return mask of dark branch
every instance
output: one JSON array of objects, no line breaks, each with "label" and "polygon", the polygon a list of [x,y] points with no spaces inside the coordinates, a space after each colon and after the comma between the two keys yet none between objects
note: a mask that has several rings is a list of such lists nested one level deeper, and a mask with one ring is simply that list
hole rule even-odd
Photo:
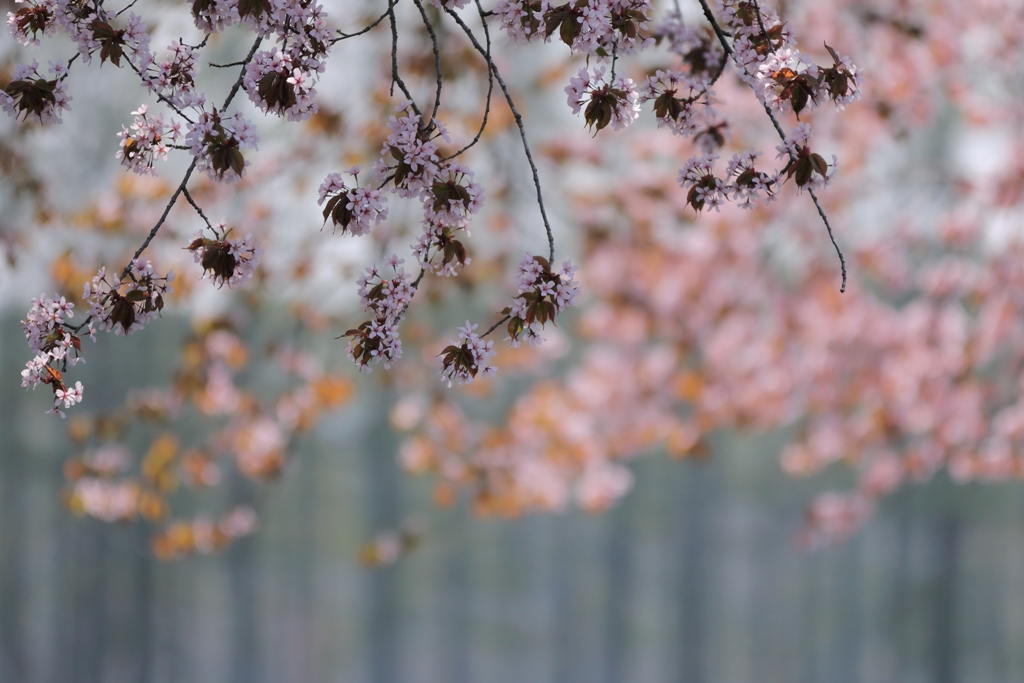
[{"label": "dark branch", "polygon": [[481,339],[486,337],[511,318],[511,316],[506,314],[506,315],[494,324],[483,333],[480,336]]},{"label": "dark branch", "polygon": [[182,189],[182,194],[204,222],[208,228],[213,229],[212,224],[201,208],[195,201],[185,186]]},{"label": "dark branch", "polygon": [[245,67],[253,58],[263,39],[257,36],[248,54],[241,64],[242,68],[226,99],[220,110],[226,110],[236,95],[244,80],[245,74]]},{"label": "dark branch", "polygon": [[440,106],[442,85],[442,74],[441,69],[440,54],[437,37],[432,24],[429,19],[423,6],[421,0],[413,0],[418,9],[432,43],[432,50],[435,64],[436,82],[436,88],[435,99],[432,110],[431,120],[425,123],[430,127],[436,117]]},{"label": "dark branch", "polygon": [[488,66],[487,70],[488,78],[488,89],[485,104],[485,108],[481,124],[477,133],[470,143],[460,149],[456,152],[445,159],[448,160],[459,156],[477,144],[481,138],[488,121],[494,83],[494,76],[489,67],[492,61],[491,52],[491,40],[486,25],[485,13],[481,11],[481,19],[484,24],[485,42],[486,49],[485,60]]},{"label": "dark branch", "polygon": [[[163,102],[186,121],[191,124],[193,120],[174,104],[170,99],[163,95],[154,91],[159,101]],[[144,75],[142,73],[130,58],[125,60],[131,69],[142,79],[144,79]]]},{"label": "dark branch", "polygon": [[420,117],[422,123],[422,115],[405,83],[401,78],[398,69],[398,61],[397,57],[398,39],[397,25],[393,2],[389,7],[388,14],[392,37],[391,57],[392,69],[391,77],[392,81],[390,94],[394,96],[394,86],[397,84],[399,88],[409,101],[414,112]]},{"label": "dark branch", "polygon": [[[828,235],[840,261],[842,278],[840,292],[845,293],[847,280],[847,272],[844,254],[836,242],[831,225],[815,193],[812,188],[808,188],[808,192],[827,230]],[[734,55],[734,51],[728,41],[724,32],[711,11],[706,0],[699,0],[705,16],[711,25],[727,55]],[[781,140],[785,143],[787,139],[785,132],[778,120],[767,104],[762,103],[763,107]],[[758,15],[758,20],[763,37],[768,43],[769,48],[772,49],[771,41],[763,24],[759,7],[755,4],[755,9]],[[795,156],[790,151],[789,155],[791,162],[795,162]],[[737,61],[737,66],[742,66]]]},{"label": "dark branch", "polygon": [[[544,206],[541,185],[537,168],[530,150],[522,118],[517,108],[505,82],[496,66],[486,50],[481,46],[473,32],[455,12],[445,7],[446,12],[454,19],[466,34],[476,50],[487,60],[488,66],[498,82],[516,122],[527,159],[531,168],[539,208],[545,229],[549,247],[549,261],[554,261],[554,237]],[[483,14],[479,0],[475,0],[479,10]],[[487,24],[484,20],[484,31],[487,32]]]},{"label": "dark branch", "polygon": [[388,10],[366,27],[357,32],[350,34],[346,34],[340,31],[337,31],[339,37],[333,39],[329,41],[332,45],[343,40],[365,34],[381,23],[390,13],[392,8],[400,0],[392,0],[389,4]]}]

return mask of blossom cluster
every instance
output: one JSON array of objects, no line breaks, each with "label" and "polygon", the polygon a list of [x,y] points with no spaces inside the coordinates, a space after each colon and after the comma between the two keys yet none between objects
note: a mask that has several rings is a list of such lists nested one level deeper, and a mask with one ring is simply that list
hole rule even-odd
[{"label": "blossom cluster", "polygon": [[692,77],[704,81],[713,81],[716,72],[725,66],[727,58],[713,30],[706,26],[701,27],[687,26],[679,12],[673,10],[666,14],[657,29],[656,35],[667,43],[668,51],[679,57],[688,69]]},{"label": "blossom cluster", "polygon": [[105,267],[100,269],[96,276],[84,285],[83,299],[91,305],[90,317],[100,330],[112,330],[117,334],[130,334],[141,329],[150,321],[158,317],[165,304],[165,296],[173,292],[171,284],[175,278],[172,270],[162,277],[156,275],[152,265],[144,256],[132,261],[129,267],[121,277],[108,277]]},{"label": "blossom cluster", "polygon": [[409,277],[401,266],[404,260],[392,255],[385,263],[393,272],[393,277],[384,277],[376,262],[358,280],[362,309],[371,313],[373,317],[356,328],[348,330],[343,336],[351,337],[347,354],[360,370],[371,371],[370,363],[382,363],[386,369],[402,355],[402,347],[397,328],[398,322],[412,298],[414,290]]},{"label": "blossom cluster", "polygon": [[[61,368],[65,369],[69,361],[72,366],[85,359],[81,357],[81,339],[68,328],[66,320],[73,317],[74,304],[67,301],[64,297],[56,298],[41,297],[34,300],[26,318],[21,322],[29,347],[36,354],[21,373],[23,387],[34,388],[41,383],[50,386],[54,394],[54,406],[49,412],[65,417],[62,408],[69,408],[82,400],[83,389],[80,381],[70,388],[65,384]],[[88,329],[90,335],[93,331],[91,325]]]},{"label": "blossom cluster", "polygon": [[706,81],[698,80],[676,71],[657,70],[654,75],[648,77],[641,87],[640,103],[653,101],[655,114],[658,120],[658,127],[669,127],[674,133],[685,136],[693,136],[700,130],[699,113],[704,112],[710,107],[710,99],[715,95]]},{"label": "blossom cluster", "polygon": [[[319,188],[318,204],[323,206],[323,217],[342,229],[342,234],[365,235],[388,215],[380,189],[386,187],[403,198],[419,200],[423,211],[422,230],[412,250],[423,271],[447,277],[454,276],[471,261],[462,239],[467,234],[471,216],[479,211],[483,202],[483,189],[475,182],[473,171],[461,163],[442,157],[435,141],[439,138],[451,142],[447,131],[439,121],[432,119],[426,126],[411,100],[398,104],[387,124],[389,132],[371,176],[381,180],[378,189],[358,186],[359,166],[348,171],[357,181],[348,186],[340,173],[329,173]],[[388,262],[396,272],[396,278],[384,279],[376,265],[360,278],[359,283],[363,309],[373,313],[373,318],[346,332],[344,336],[351,337],[348,354],[360,369],[370,370],[370,362],[383,362],[386,368],[401,356],[401,344],[397,329],[398,321],[412,297],[414,290],[409,278],[399,266],[405,260],[392,257]]]},{"label": "blossom cluster", "polygon": [[66,90],[67,67],[62,61],[50,63],[49,73],[55,77],[48,79],[40,75],[38,62],[34,59],[30,65],[19,65],[13,70],[11,82],[0,91],[0,106],[6,113],[15,118],[34,119],[43,124],[62,123],[61,112],[70,109],[68,103],[71,99]]},{"label": "blossom cluster", "polygon": [[733,36],[733,58],[741,71],[741,75],[755,90],[762,102],[776,111],[791,111],[798,115],[815,107],[829,98],[839,109],[861,97],[858,70],[847,56],[840,56],[833,48],[826,46],[834,64],[823,68],[813,62],[811,58],[798,50],[791,32],[775,11],[766,5],[745,0],[717,0],[716,5],[724,24]]},{"label": "blossom cluster", "polygon": [[605,67],[598,67],[593,75],[585,68],[581,69],[565,88],[568,103],[575,115],[583,109],[585,121],[596,133],[610,124],[614,130],[621,130],[629,126],[637,117],[639,110],[639,97],[632,79],[620,77],[608,81],[604,81]]},{"label": "blossom cluster", "polygon": [[116,157],[123,164],[139,175],[156,174],[152,164],[157,160],[166,159],[168,151],[167,142],[175,143],[181,135],[177,122],[168,126],[160,115],[147,115],[148,107],[143,105],[137,110],[132,112],[134,119],[130,129],[122,127],[122,131],[118,135],[121,141]]},{"label": "blossom cluster", "polygon": [[390,116],[387,125],[390,132],[383,145],[379,159],[373,170],[376,175],[386,177],[401,197],[422,198],[429,190],[434,177],[439,170],[440,158],[434,138],[447,136],[446,130],[435,122],[429,127],[422,124],[421,116],[413,110],[412,103],[407,101],[395,106],[395,114]]},{"label": "blossom cluster", "polygon": [[[782,180],[781,175],[792,169],[792,163],[778,173],[767,173],[757,169],[756,163],[761,153],[749,149],[741,155],[734,155],[727,165],[724,177],[716,177],[714,167],[719,155],[709,154],[691,158],[679,172],[678,184],[687,191],[686,203],[699,212],[706,208],[716,210],[728,199],[739,200],[739,206],[744,209],[752,209],[759,198],[766,204],[775,199],[775,193]],[[808,182],[801,176],[796,180],[801,187]]]},{"label": "blossom cluster", "polygon": [[243,85],[251,101],[264,112],[277,114],[285,117],[291,121],[299,121],[307,119],[318,110],[314,100],[316,93],[311,73],[295,66],[293,55],[275,49],[268,51],[262,51],[255,54],[253,59],[247,64]]},{"label": "blossom cluster", "polygon": [[117,67],[121,67],[121,60],[126,57],[126,50],[130,51],[131,55],[141,60],[148,54],[149,38],[145,24],[134,12],[130,13],[123,28],[116,28],[108,20],[114,21],[105,12],[91,13],[86,3],[62,3],[62,8],[68,19],[67,25],[71,39],[78,44],[78,49],[85,63],[89,63],[94,53],[99,51],[101,63],[108,61]]},{"label": "blossom cluster", "polygon": [[212,226],[214,237],[207,237],[202,229],[197,232],[187,249],[192,252],[195,263],[201,264],[205,275],[209,273],[214,283],[219,287],[236,287],[248,280],[259,265],[263,250],[250,233],[242,239],[229,237],[230,231],[222,222]]},{"label": "blossom cluster", "polygon": [[307,72],[320,72],[331,43],[331,34],[326,25],[323,6],[315,2],[292,2],[288,0],[198,0],[192,4],[191,12],[196,25],[200,30],[216,33],[231,25],[244,24],[264,38],[273,36],[281,46],[281,51],[287,53],[295,67]]},{"label": "blossom cluster", "polygon": [[781,145],[777,146],[777,158],[789,160],[782,172],[786,174],[787,178],[793,178],[798,187],[802,189],[812,189],[829,184],[836,172],[838,161],[834,154],[831,165],[819,154],[812,151],[809,145],[811,130],[810,125],[801,122],[791,133]]},{"label": "blossom cluster", "polygon": [[473,179],[473,172],[462,164],[445,162],[431,181],[429,194],[423,195],[424,213],[423,229],[413,250],[421,266],[429,272],[448,277],[458,275],[456,265],[460,268],[470,263],[465,246],[455,235],[469,236],[469,216],[478,212],[483,200],[483,191]]},{"label": "blossom cluster", "polygon": [[647,30],[652,7],[649,0],[577,0],[560,5],[552,3],[527,0],[501,0],[494,10],[502,21],[502,27],[514,42],[526,42],[541,38],[546,42],[555,35],[574,51],[598,58],[607,58],[615,54],[630,54],[644,49],[655,43]]},{"label": "blossom cluster", "polygon": [[28,2],[28,0],[15,0],[15,4],[24,5],[15,11],[8,13],[7,24],[16,40],[26,47],[36,47],[40,45],[39,34],[51,36],[56,32],[57,24],[55,19],[59,11],[57,0],[42,0],[38,2]]},{"label": "blossom cluster", "polygon": [[353,187],[347,187],[340,173],[332,173],[327,176],[319,188],[318,197],[318,205],[324,205],[323,213],[324,221],[331,220],[334,226],[340,226],[343,234],[362,235],[368,234],[372,226],[387,218],[388,210],[379,190],[358,186],[359,166],[346,171],[357,179]]},{"label": "blossom cluster", "polygon": [[522,339],[526,339],[532,348],[545,340],[538,335],[548,321],[553,321],[558,313],[575,305],[580,289],[573,276],[578,269],[566,260],[558,271],[553,271],[547,259],[527,253],[518,265],[518,292],[511,307],[506,308],[504,312],[509,318],[507,329],[511,346],[518,347]]},{"label": "blossom cluster", "polygon": [[181,109],[189,107],[201,107],[205,101],[205,97],[195,89],[195,80],[198,69],[197,58],[197,50],[176,40],[168,48],[171,54],[168,60],[157,63],[153,53],[147,53],[141,61],[140,66],[143,81],[150,90],[157,94],[172,106]]},{"label": "blossom cluster", "polygon": [[202,111],[195,122],[189,124],[186,141],[192,154],[196,159],[198,171],[206,172],[210,179],[230,182],[241,179],[244,175],[244,169],[249,163],[243,156],[242,149],[253,149],[257,148],[258,138],[254,126],[239,113],[227,117],[213,108],[210,112]]},{"label": "blossom cluster", "polygon": [[493,349],[493,341],[484,341],[474,331],[478,326],[467,321],[465,325],[459,329],[459,338],[443,350],[439,357],[442,381],[450,387],[454,381],[461,385],[472,383],[477,376],[485,377],[496,373],[496,368],[487,365],[487,361],[497,353]]}]

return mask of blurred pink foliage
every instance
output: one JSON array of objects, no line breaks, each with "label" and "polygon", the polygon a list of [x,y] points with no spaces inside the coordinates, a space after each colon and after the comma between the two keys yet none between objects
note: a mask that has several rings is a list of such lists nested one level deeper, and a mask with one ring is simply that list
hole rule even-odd
[{"label": "blurred pink foliage", "polygon": [[[407,436],[399,457],[408,470],[438,477],[437,502],[450,505],[465,491],[481,514],[608,508],[632,489],[631,459],[663,449],[676,456],[710,456],[709,434],[728,428],[790,435],[780,461],[786,474],[806,477],[838,462],[858,472],[856,489],[819,496],[809,507],[803,541],[813,546],[842,539],[865,522],[878,499],[945,467],[956,482],[1024,476],[1021,352],[1024,330],[1024,243],[1019,229],[1024,187],[1024,112],[1018,99],[1024,7],[1009,0],[977,2],[786,2],[776,8],[746,0],[680,5],[639,0],[590,0],[558,5],[545,2],[391,2],[367,20],[354,11],[330,17],[316,2],[228,0],[193,2],[194,45],[175,39],[161,63],[142,16],[121,17],[99,4],[31,0],[17,3],[7,23],[24,47],[63,31],[75,42],[76,57],[45,68],[18,66],[0,94],[4,110],[30,127],[72,117],[65,85],[85,61],[132,69],[157,105],[137,107],[110,155],[136,174],[77,215],[119,247],[125,270],[104,269],[113,252],[51,256],[59,294],[38,299],[23,324],[33,355],[23,374],[25,386],[49,385],[57,413],[83,401],[82,386],[63,375],[82,353],[80,335],[107,329],[128,333],[155,319],[166,305],[188,305],[206,273],[253,312],[266,300],[286,304],[303,330],[349,339],[347,356],[361,370],[381,362],[406,394],[390,417]],[[176,486],[216,486],[223,457],[246,477],[269,479],[283,472],[294,437],[351,396],[351,381],[287,344],[264,353],[288,379],[272,398],[241,386],[237,377],[254,359],[235,322],[226,316],[197,323],[172,387],[134,395],[115,420],[73,420],[69,431],[87,453],[69,462],[69,506],[99,519],[165,519]],[[288,191],[315,205],[306,168],[367,164],[325,176],[317,198],[338,239],[364,240],[386,266],[344,266],[369,320],[354,324],[348,309],[320,305],[315,285],[325,270],[338,271],[318,226],[282,230]],[[167,420],[187,409],[216,422],[210,438],[182,449],[170,430],[157,437],[135,473],[100,463],[99,453],[138,420]],[[169,558],[216,549],[256,527],[245,507],[219,518],[169,523],[154,539],[155,552]],[[235,68],[239,76],[220,109],[207,102],[197,55],[229,25],[241,25],[258,37]],[[416,313],[460,286],[489,301],[513,301],[488,322],[438,334]],[[335,45],[351,39],[367,57],[370,81],[354,87],[349,109],[317,98]],[[493,392],[505,371],[532,379],[500,425],[479,420],[457,391],[476,398]],[[228,111],[240,87],[258,110],[302,126],[304,135],[275,148],[240,111]],[[525,100],[542,112],[551,96],[574,114],[575,130],[528,141]],[[525,207],[502,157],[513,141],[526,153],[540,220],[521,220]],[[913,148],[942,136],[952,119],[951,152],[926,169],[903,162]],[[519,66],[535,44],[562,43],[564,60],[533,75]],[[169,185],[154,177],[169,153],[192,158],[182,181]],[[43,183],[26,191],[41,224],[53,223]],[[567,232],[578,262],[555,260],[555,233]],[[416,544],[387,538],[381,563]],[[568,336],[563,312],[578,305],[578,338]],[[530,252],[508,226],[519,221],[533,240]],[[289,191],[264,189],[285,176],[296,180]],[[92,313],[71,325],[75,303]],[[233,218],[211,223],[210,206]],[[561,360],[571,339],[580,350]]]}]

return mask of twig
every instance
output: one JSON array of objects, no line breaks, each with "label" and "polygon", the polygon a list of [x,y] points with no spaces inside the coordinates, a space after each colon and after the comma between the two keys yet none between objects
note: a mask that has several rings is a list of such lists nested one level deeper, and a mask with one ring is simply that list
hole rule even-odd
[{"label": "twig", "polygon": [[[477,144],[481,138],[488,121],[494,83],[494,75],[488,66],[487,72],[488,76],[488,89],[485,104],[485,108],[481,124],[477,133],[470,143],[463,147],[453,154],[445,158],[446,161],[459,156]],[[485,28],[485,37],[486,53],[485,58],[488,64],[492,62],[491,53],[491,42],[489,33],[486,29],[485,13],[481,10],[480,16]],[[477,3],[478,8],[481,6]]]},{"label": "twig", "polygon": [[212,225],[208,218],[184,186],[181,191],[183,195],[188,202],[202,219],[208,228],[213,229]]},{"label": "twig", "polygon": [[[162,226],[165,222],[170,211],[176,202],[178,197],[186,190],[187,184],[198,162],[198,158],[193,158],[182,180],[166,205],[160,218],[151,230],[142,244],[135,252],[132,261],[137,260],[156,236]],[[226,110],[241,86],[245,73],[243,68],[227,96],[221,109]],[[247,64],[252,59],[263,39],[258,37],[254,42],[243,64]],[[122,280],[130,272],[131,264],[129,263],[121,274]]]},{"label": "twig", "polygon": [[500,326],[511,318],[511,316],[507,314],[502,318],[480,335],[480,338],[485,338],[494,331]]},{"label": "twig", "polygon": [[774,53],[775,49],[771,42],[764,24],[762,14],[759,6],[756,0],[752,0],[755,10],[759,27],[763,38],[766,42],[768,48]]},{"label": "twig", "polygon": [[[465,23],[453,10],[445,8],[446,12],[455,20],[466,34],[476,50],[487,60],[488,66],[493,73],[500,86],[518,127],[524,150],[531,169],[539,208],[545,228],[549,249],[549,262],[554,260],[554,236],[544,206],[541,185],[537,168],[530,150],[522,118],[517,108],[504,80],[490,56],[479,43],[472,31]],[[483,24],[485,33],[487,32],[487,25],[485,20]],[[482,14],[479,0],[475,1]]]},{"label": "twig", "polygon": [[[168,98],[162,94],[154,91],[157,96],[158,100],[163,102],[168,106],[186,121],[191,124],[194,121],[187,115]],[[135,65],[129,57],[124,61],[126,61],[131,69],[145,82],[145,78],[141,71]]]},{"label": "twig", "polygon": [[[132,257],[132,261],[137,260],[156,236],[168,216],[170,211],[176,202],[179,195],[183,193],[191,176],[198,162],[197,157],[193,159],[179,185],[167,203],[158,221],[153,227],[141,245],[136,251]],[[122,280],[127,275],[131,267],[131,262],[125,268],[121,276]]]},{"label": "twig", "polygon": [[403,318],[409,307],[425,275],[426,269],[422,267],[417,277],[410,285],[413,293],[410,297],[409,301],[405,304],[395,319],[396,325]]},{"label": "twig", "polygon": [[440,56],[437,37],[433,27],[420,0],[413,0],[418,9],[427,31],[431,39],[435,65],[436,81],[436,88],[435,99],[432,110],[431,119],[429,122],[425,122],[428,126],[433,125],[433,122],[437,115],[441,101],[442,79]]},{"label": "twig", "polygon": [[241,69],[239,75],[228,94],[223,105],[220,110],[226,110],[237,93],[244,80],[245,74],[245,70],[244,66],[248,64],[254,56],[262,41],[262,37],[257,37],[252,46],[248,54],[242,63],[243,69]]},{"label": "twig", "polygon": [[[840,292],[845,294],[847,282],[847,272],[845,258],[843,253],[835,239],[831,225],[813,189],[807,188],[818,213],[824,224],[831,242],[839,258],[842,278]],[[734,51],[728,42],[724,32],[711,11],[706,0],[699,0],[705,15],[719,39],[726,54],[734,57]],[[781,125],[768,105],[762,102],[763,107],[781,140],[785,143],[787,139],[786,135]],[[775,51],[762,21],[760,10],[755,1],[755,6],[762,35],[771,50]],[[789,151],[790,161],[796,161],[793,153]]]},{"label": "twig", "polygon": [[704,14],[711,25],[723,48],[726,54],[732,56],[733,50],[727,39],[726,35],[714,16],[706,0],[699,0]]},{"label": "twig", "polygon": [[117,12],[113,16],[118,17],[125,12],[135,5],[139,0],[133,0],[129,4]]},{"label": "twig", "polygon": [[194,46],[188,44],[184,42],[183,38],[179,37],[178,41],[180,45],[192,48],[197,50],[205,47],[210,38],[212,34],[210,33],[206,33],[202,41],[198,44]]},{"label": "twig", "polygon": [[808,187],[808,192],[811,197],[816,208],[826,227],[830,239],[840,260],[842,278],[842,282],[840,292],[845,294],[847,281],[847,273],[845,259],[843,254],[835,239],[831,225],[813,189]]},{"label": "twig", "polygon": [[381,23],[386,18],[387,18],[392,8],[396,5],[399,0],[391,0],[387,11],[366,27],[357,32],[350,34],[346,34],[339,30],[337,31],[338,37],[331,40],[328,42],[332,45],[343,40],[365,34]]},{"label": "twig", "polygon": [[394,86],[397,84],[400,89],[409,101],[414,112],[419,116],[422,123],[422,115],[405,83],[401,78],[398,69],[397,49],[398,43],[398,36],[396,19],[393,2],[389,7],[388,14],[392,37],[391,57],[392,67],[391,79],[392,79],[390,94],[393,96],[394,92]]}]

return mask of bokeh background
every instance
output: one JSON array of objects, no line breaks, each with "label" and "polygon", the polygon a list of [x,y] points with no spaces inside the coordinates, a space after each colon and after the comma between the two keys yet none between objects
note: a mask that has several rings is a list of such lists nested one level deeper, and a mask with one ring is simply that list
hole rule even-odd
[{"label": "bokeh background", "polygon": [[[606,514],[534,515],[512,520],[480,519],[461,506],[441,511],[430,501],[430,485],[400,472],[387,411],[397,397],[370,377],[360,384],[361,397],[302,441],[279,482],[247,491],[260,516],[261,529],[219,554],[166,563],[152,557],[146,523],[109,524],[70,515],[60,504],[65,459],[72,453],[61,426],[43,413],[45,397],[26,394],[11,380],[0,391],[0,680],[14,682],[184,681],[511,682],[922,681],[1009,682],[1024,678],[1024,492],[1018,484],[953,486],[941,475],[926,487],[909,486],[885,501],[863,531],[838,546],[810,552],[795,545],[805,503],[828,479],[792,480],[778,470],[779,438],[720,435],[710,459],[681,461],[659,455],[636,462],[636,490]],[[91,353],[84,377],[99,407],[115,405],[142,378],[117,368],[146,368],[152,379],[165,381],[184,322],[170,318],[132,338],[103,336]],[[392,566],[369,570],[358,561],[364,544],[382,530],[397,527],[412,514],[422,529],[421,545]],[[21,335],[9,315],[0,338],[0,376],[16,377],[23,355]]]},{"label": "bokeh background", "polygon": [[[0,124],[0,239],[18,244],[19,263],[0,264],[0,683],[154,682],[529,683],[1010,683],[1024,680],[1024,490],[1019,482],[953,484],[943,470],[925,485],[907,484],[881,501],[863,529],[833,546],[808,551],[797,543],[809,501],[823,491],[855,488],[856,474],[838,467],[801,480],[780,471],[779,454],[793,433],[713,432],[704,457],[679,460],[658,452],[630,463],[636,486],[605,513],[528,514],[515,519],[481,518],[463,500],[447,510],[434,504],[434,481],[402,473],[398,459],[401,437],[388,419],[403,391],[380,372],[355,378],[355,398],[298,440],[279,479],[257,484],[226,470],[224,484],[175,511],[190,514],[242,501],[256,509],[260,528],[218,554],[161,562],[151,552],[152,525],[142,520],[112,524],[72,515],[64,505],[66,460],[76,453],[44,389],[28,394],[18,384],[28,353],[18,324],[31,297],[50,287],[50,261],[67,247],[102,261],[106,242],[136,243],[141,219],[107,193],[125,174],[114,159],[114,136],[140,99],[132,74],[95,67],[75,85],[73,111],[62,130],[20,132],[6,117]],[[1000,163],[1012,146],[938,95],[932,101],[920,93],[878,115],[879,144],[858,171],[871,180],[840,197],[844,245],[903,220],[897,209],[926,220],[953,211],[950,188]],[[89,411],[120,406],[130,389],[167,384],[177,367],[181,343],[197,319],[232,309],[235,299],[210,287],[131,338],[101,335],[74,377],[84,382]],[[262,168],[278,249],[266,259],[275,268],[292,256],[290,237],[302,231],[332,277],[310,278],[307,297],[339,314],[355,310],[353,277],[387,242],[353,245],[320,233],[319,216],[310,199],[323,175],[318,165],[299,181]],[[535,93],[527,76],[509,78],[533,113],[531,133],[549,142],[568,126],[583,127],[564,107],[565,51],[527,54],[522,73],[537,73],[551,92]],[[53,213],[73,217],[79,205],[111,204],[123,231],[91,233],[71,219],[41,227],[19,198],[36,180],[20,173],[31,166],[50,184]],[[480,168],[505,179],[497,191],[535,212],[518,141],[506,115]],[[379,72],[349,68],[324,90],[325,110],[345,113],[350,136],[375,112],[347,102],[346,80],[372,84]],[[402,528],[416,528],[419,545],[392,564],[372,568],[360,560],[373,539]],[[443,321],[425,304],[417,323],[449,332],[470,312],[484,316],[489,292],[459,292]],[[907,63],[874,70],[884,96],[944,75]],[[506,232],[476,231],[482,264],[497,243],[537,238],[539,226],[532,214]],[[584,237],[573,232],[573,210],[554,198],[553,223],[567,254],[579,255]],[[301,138],[302,132],[260,120],[267,158]],[[863,24],[905,40],[917,28],[864,13]],[[942,3],[880,3],[915,17],[938,17]],[[617,166],[568,174],[567,184],[598,187]],[[310,342],[340,366],[344,348],[322,331]],[[1000,102],[1019,96],[1019,74],[992,85]],[[210,56],[224,62],[237,58],[238,36],[228,36]],[[288,322],[271,315],[253,335],[288,335]],[[0,47],[4,66],[27,57],[5,37]],[[1020,216],[1007,209],[993,223],[1007,233],[1020,227]],[[343,151],[316,160],[327,171],[350,165]],[[433,65],[423,51],[417,73],[430,93]],[[356,65],[380,61],[357,50],[338,59]],[[246,216],[242,200],[227,199],[226,215]],[[466,120],[478,121],[477,101],[465,96]],[[230,78],[213,71],[210,88],[223,90]],[[168,163],[167,180],[184,168],[180,158]],[[605,153],[628,163],[628,145]],[[564,149],[592,150],[568,135]],[[42,64],[68,47],[37,55]],[[130,445],[143,453],[145,433]],[[900,107],[920,113],[901,119]]]}]

